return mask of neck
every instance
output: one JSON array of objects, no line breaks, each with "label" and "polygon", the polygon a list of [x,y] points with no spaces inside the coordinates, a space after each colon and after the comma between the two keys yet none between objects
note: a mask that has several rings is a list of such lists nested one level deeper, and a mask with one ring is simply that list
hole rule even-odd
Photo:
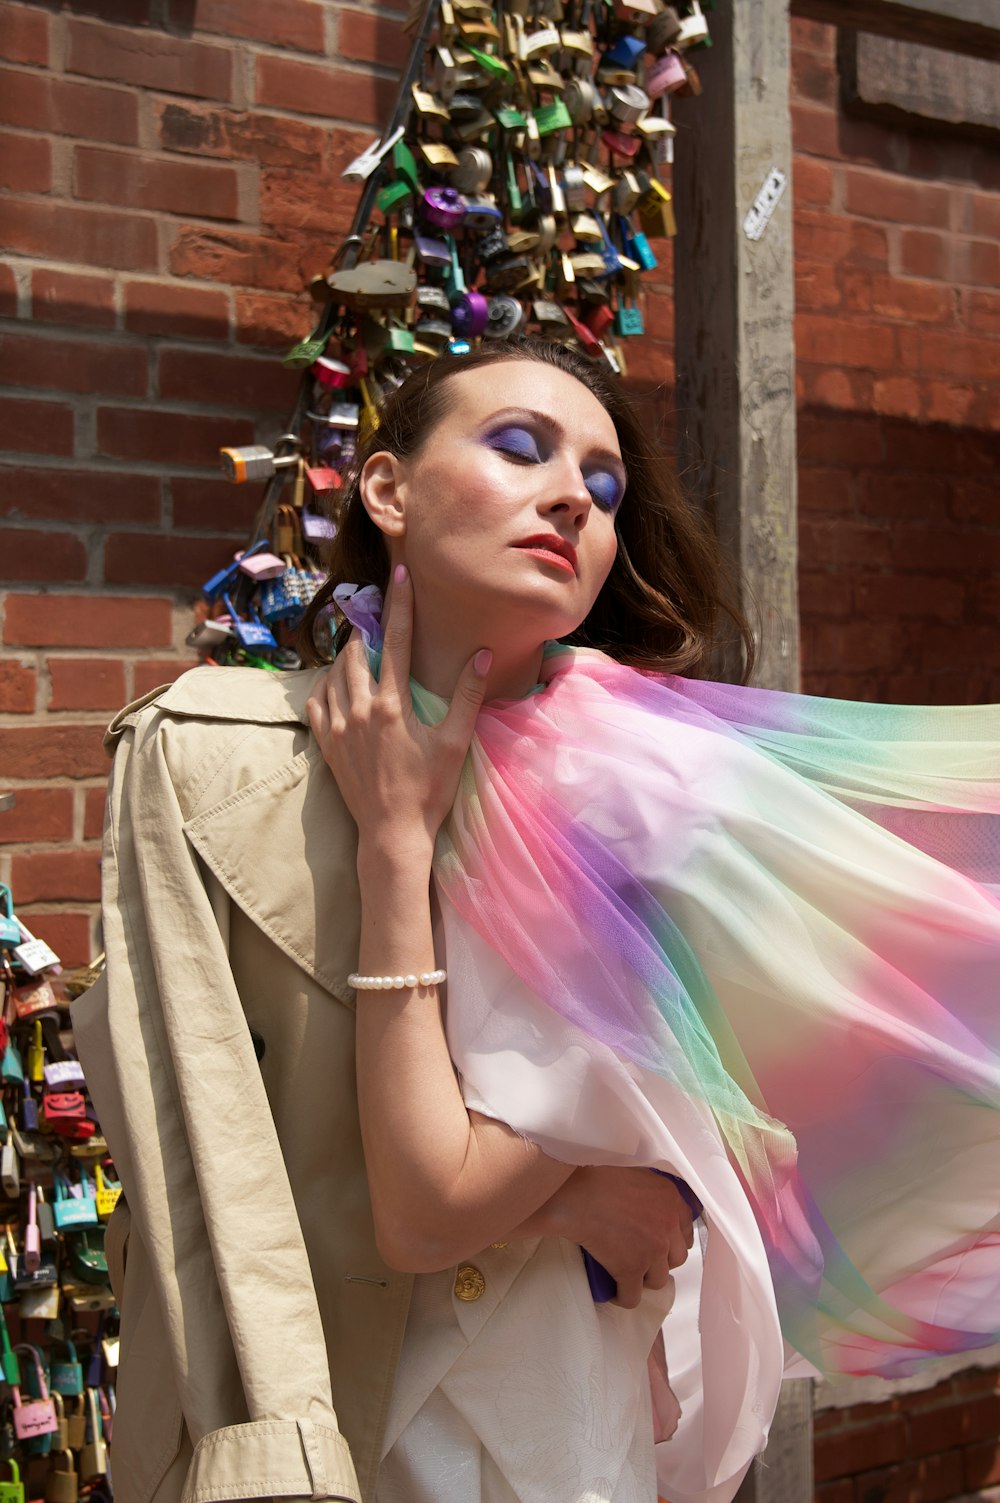
[{"label": "neck", "polygon": [[[492,651],[493,659],[486,685],[485,700],[491,700],[524,697],[539,681],[544,646],[535,638],[519,638],[506,612],[504,621],[494,620],[485,612],[464,629],[447,602],[439,599],[428,600],[418,592],[415,596],[414,626],[411,659],[411,677],[425,689],[443,699],[451,699],[461,675],[474,653],[485,647]],[[382,615],[384,620],[392,597],[391,582]]]}]

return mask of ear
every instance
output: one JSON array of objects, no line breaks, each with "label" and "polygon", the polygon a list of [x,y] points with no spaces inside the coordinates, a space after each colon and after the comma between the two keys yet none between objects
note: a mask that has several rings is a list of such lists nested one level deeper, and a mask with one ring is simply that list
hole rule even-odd
[{"label": "ear", "polygon": [[400,461],[388,451],[380,451],[370,456],[363,467],[359,480],[360,495],[366,510],[374,523],[386,537],[400,538],[405,534],[405,489]]}]

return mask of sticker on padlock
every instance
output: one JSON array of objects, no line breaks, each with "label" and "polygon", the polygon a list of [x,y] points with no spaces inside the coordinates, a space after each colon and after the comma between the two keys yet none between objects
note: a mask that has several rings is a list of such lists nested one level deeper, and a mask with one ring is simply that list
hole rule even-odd
[{"label": "sticker on padlock", "polygon": [[253,607],[250,608],[250,620],[240,618],[227,593],[223,598],[224,603],[229,614],[232,629],[240,646],[246,649],[277,648],[277,642],[273,634]]},{"label": "sticker on padlock", "polygon": [[84,1378],[83,1367],[73,1341],[67,1337],[61,1341],[56,1340],[53,1345],[65,1347],[65,1354],[58,1354],[54,1349],[50,1349],[51,1376],[50,1383],[54,1394],[73,1397],[82,1394],[84,1390]]},{"label": "sticker on padlock", "polygon": [[90,1183],[85,1171],[81,1175],[81,1179],[76,1189],[78,1193],[72,1193],[70,1185],[63,1174],[56,1172],[53,1177],[53,1212],[56,1225],[60,1230],[97,1225],[98,1217],[95,1196],[90,1193]]},{"label": "sticker on padlock", "polygon": [[13,947],[13,955],[23,969],[32,975],[37,975],[44,970],[60,963],[59,957],[46,942],[35,937],[20,923],[23,942]]},{"label": "sticker on padlock", "polygon": [[46,1089],[57,1091],[84,1088],[85,1082],[83,1070],[78,1060],[68,1058],[43,1063],[43,1076]]},{"label": "sticker on padlock", "polygon": [[58,1007],[58,1001],[49,979],[44,974],[28,982],[16,985],[12,991],[13,1006],[18,1018],[26,1019],[43,1012],[55,1011]]}]

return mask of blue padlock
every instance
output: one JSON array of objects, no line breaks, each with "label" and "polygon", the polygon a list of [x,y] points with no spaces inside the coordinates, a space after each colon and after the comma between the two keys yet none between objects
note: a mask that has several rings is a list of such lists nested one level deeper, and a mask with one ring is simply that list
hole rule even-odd
[{"label": "blue padlock", "polygon": [[21,944],[22,940],[20,926],[14,914],[12,895],[9,887],[4,884],[0,883],[0,944],[7,946],[13,946]]},{"label": "blue padlock", "polygon": [[633,70],[646,48],[646,40],[623,33],[618,39],[613,47],[604,53],[599,62],[599,68],[609,64],[617,68]]},{"label": "blue padlock", "polygon": [[229,614],[232,630],[242,648],[253,650],[277,648],[277,641],[270,629],[263,621],[257,612],[251,607],[249,620],[244,620],[239,617],[227,592],[222,599]]}]

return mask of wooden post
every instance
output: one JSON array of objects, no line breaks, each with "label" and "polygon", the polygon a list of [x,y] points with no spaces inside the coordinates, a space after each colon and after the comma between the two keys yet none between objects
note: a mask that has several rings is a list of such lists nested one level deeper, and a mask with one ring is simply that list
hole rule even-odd
[{"label": "wooden post", "polygon": [[784,1382],[767,1449],[754,1463],[736,1496],[735,1503],[813,1503],[812,1380],[804,1379]]},{"label": "wooden post", "polygon": [[799,687],[796,520],[796,472],[789,87],[789,17],[787,0],[720,0],[711,15],[712,47],[692,55],[705,89],[701,100],[677,100],[674,114],[677,130],[674,188],[678,226],[675,282],[679,459],[688,484],[714,516],[720,536],[747,584],[746,608],[760,616],[760,652],[756,682],[792,691]]}]

